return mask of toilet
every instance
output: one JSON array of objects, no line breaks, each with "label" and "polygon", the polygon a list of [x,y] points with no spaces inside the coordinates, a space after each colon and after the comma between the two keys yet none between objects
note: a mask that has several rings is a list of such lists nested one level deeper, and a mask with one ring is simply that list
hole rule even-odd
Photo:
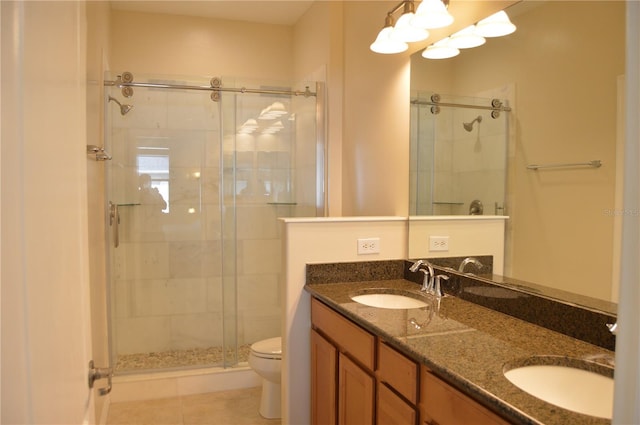
[{"label": "toilet", "polygon": [[262,378],[263,382],[261,399],[259,411],[260,415],[268,419],[281,418],[281,362],[282,356],[281,337],[275,337],[252,343],[248,362],[251,368]]}]

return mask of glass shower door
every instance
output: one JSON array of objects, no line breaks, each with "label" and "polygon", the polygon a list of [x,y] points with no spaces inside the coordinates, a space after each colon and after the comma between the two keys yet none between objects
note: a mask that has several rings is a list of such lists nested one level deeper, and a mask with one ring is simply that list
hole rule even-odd
[{"label": "glass shower door", "polygon": [[[212,101],[208,91],[179,88],[149,88],[136,86],[132,97],[125,97],[117,87],[108,87],[106,95],[116,99],[107,101],[105,146],[113,159],[107,163],[107,199],[112,205],[113,218],[109,230],[110,316],[112,362],[116,373],[130,373],[150,370],[220,366],[229,367],[246,361],[252,342],[280,335],[282,308],[280,297],[282,284],[280,226],[279,217],[316,216],[318,209],[318,149],[316,133],[316,98],[312,96],[295,96],[272,93],[271,87],[225,79],[225,86],[264,86],[265,93],[222,92],[219,101]],[[180,80],[143,76],[137,80],[175,86],[208,85],[196,78]]]},{"label": "glass shower door", "polygon": [[[222,260],[222,220],[219,191],[220,179],[220,106],[201,93],[182,90],[136,88],[132,98],[124,98],[117,88],[109,88],[109,94],[124,104],[132,104],[133,108],[124,115],[115,105],[107,105],[109,150],[113,158],[109,163],[108,182],[108,199],[117,209],[119,247],[110,243],[112,295],[112,354],[116,372],[223,364],[224,331],[224,312]],[[110,226],[113,243],[115,226]]]},{"label": "glass shower door", "polygon": [[[224,226],[223,242],[225,305],[230,305],[235,294],[236,310],[234,315],[226,314],[225,332],[229,332],[228,340],[237,339],[239,361],[247,360],[251,343],[264,339],[281,335],[282,304],[281,299],[282,271],[280,217],[316,216],[317,186],[316,97],[309,97],[271,94],[223,93],[220,101],[222,109],[222,206]],[[252,81],[241,81],[225,78],[226,84],[238,87],[258,87],[268,92],[282,87],[268,86]]]}]

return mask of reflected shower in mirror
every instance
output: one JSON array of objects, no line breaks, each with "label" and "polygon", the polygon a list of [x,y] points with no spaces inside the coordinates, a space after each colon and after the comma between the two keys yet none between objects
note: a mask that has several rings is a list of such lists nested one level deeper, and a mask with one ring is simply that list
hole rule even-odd
[{"label": "reflected shower in mirror", "polygon": [[[485,45],[463,51],[455,59],[427,60],[417,52],[411,58],[411,93],[437,93],[468,97],[495,97],[507,100],[513,111],[503,116],[508,122],[505,214],[509,217],[506,225],[504,275],[509,278],[600,300],[617,301],[617,293],[622,196],[621,191],[621,155],[624,136],[625,1],[531,1],[525,0],[508,8],[507,13],[519,30],[505,37],[488,40]],[[461,115],[451,116],[448,130],[472,138],[466,154],[473,155],[478,134],[481,149],[486,148],[483,138],[491,121],[483,112],[470,110]],[[531,164],[557,164],[588,163],[594,160],[602,161],[600,167],[566,167],[539,169],[526,168]],[[410,209],[412,214],[428,214],[417,209],[415,194],[427,198],[431,196],[413,185]],[[418,165],[420,152],[411,149],[411,165]],[[464,123],[472,123],[480,114],[483,122],[475,121],[471,132],[465,131]],[[484,203],[485,214],[493,214],[493,204],[480,199]],[[412,112],[412,126],[417,126],[418,112]],[[454,197],[454,201],[469,203],[471,199]],[[466,161],[453,155],[452,162]],[[419,256],[430,257],[434,253],[424,252]],[[459,255],[479,255],[484,253],[470,252]],[[428,187],[439,187],[437,182]]]},{"label": "reflected shower in mirror", "polygon": [[508,132],[506,115],[509,108],[491,106],[494,100],[502,106],[506,101],[488,98],[469,98],[457,96],[443,96],[434,93],[412,92],[411,105],[411,140],[410,187],[411,215],[461,215],[502,214],[505,197],[507,144]]}]

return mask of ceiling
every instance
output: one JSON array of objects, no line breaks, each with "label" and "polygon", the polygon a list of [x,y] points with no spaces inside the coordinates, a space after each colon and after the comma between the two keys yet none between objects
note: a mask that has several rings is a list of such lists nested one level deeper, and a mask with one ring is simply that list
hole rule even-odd
[{"label": "ceiling", "polygon": [[171,1],[153,0],[110,0],[112,9],[132,11],[194,16],[272,24],[285,25],[293,25],[309,8],[314,0],[213,0],[185,1],[175,0]]}]

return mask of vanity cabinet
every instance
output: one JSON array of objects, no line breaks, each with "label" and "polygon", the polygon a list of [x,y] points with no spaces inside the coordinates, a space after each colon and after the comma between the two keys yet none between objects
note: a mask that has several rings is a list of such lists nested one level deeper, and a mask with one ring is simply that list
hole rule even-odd
[{"label": "vanity cabinet", "polygon": [[420,403],[421,425],[460,425],[464,424],[487,425],[508,425],[509,423],[494,413],[434,375],[425,366],[421,366],[420,383]]},{"label": "vanity cabinet", "polygon": [[311,380],[313,384],[311,388],[311,423],[315,424],[332,425],[336,425],[337,389],[336,373],[338,358],[338,351],[333,345],[314,330],[312,328],[311,335]]},{"label": "vanity cabinet", "polygon": [[374,378],[364,369],[359,366],[343,353],[339,353],[338,376],[338,424],[348,425],[349,424],[373,424],[374,412],[374,405],[375,385]]},{"label": "vanity cabinet", "polygon": [[418,375],[419,371],[418,364],[397,351],[382,340],[378,340],[377,351],[378,357],[376,373],[378,384],[376,411],[377,424],[392,425],[416,424],[418,415],[416,407],[418,400]]},{"label": "vanity cabinet", "polygon": [[381,425],[411,425],[416,424],[417,414],[415,407],[408,403],[391,390],[388,386],[378,381],[378,387],[376,409],[376,424]]},{"label": "vanity cabinet", "polygon": [[312,319],[311,362],[312,403],[311,424],[338,424],[342,425],[355,424],[374,424],[375,389],[374,366],[376,337],[315,299],[312,299],[311,312]]},{"label": "vanity cabinet", "polygon": [[426,367],[417,363],[388,344],[316,299],[312,297],[311,306],[312,325],[311,336],[311,424],[365,425],[369,424],[386,425],[508,425],[506,421],[475,401],[432,374]]}]

